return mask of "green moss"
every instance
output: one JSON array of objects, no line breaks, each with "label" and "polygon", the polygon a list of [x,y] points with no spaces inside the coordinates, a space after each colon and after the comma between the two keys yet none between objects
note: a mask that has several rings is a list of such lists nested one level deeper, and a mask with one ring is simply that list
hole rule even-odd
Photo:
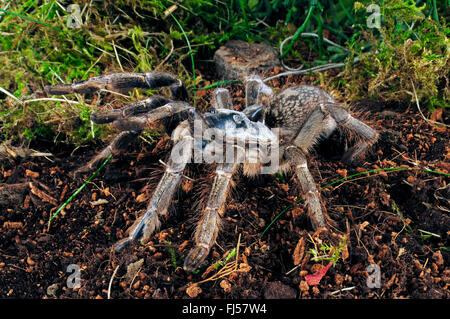
[{"label": "green moss", "polygon": [[415,101],[414,88],[420,101],[431,108],[449,105],[449,86],[441,83],[448,83],[448,78],[450,67],[450,42],[448,38],[449,29],[445,26],[445,20],[440,25],[430,18],[426,18],[422,13],[425,7],[417,7],[412,1],[390,0],[384,2],[382,9],[384,20],[378,34],[374,32],[363,32],[361,41],[365,41],[372,44],[371,52],[362,52],[355,50],[355,54],[361,59],[359,65],[350,66],[340,75],[347,80],[347,91],[349,96],[358,97],[368,97],[380,98],[387,101]]}]

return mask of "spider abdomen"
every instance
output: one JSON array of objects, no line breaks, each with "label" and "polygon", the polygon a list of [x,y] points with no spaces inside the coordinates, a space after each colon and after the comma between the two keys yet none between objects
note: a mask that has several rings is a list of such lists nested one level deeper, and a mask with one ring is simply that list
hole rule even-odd
[{"label": "spider abdomen", "polygon": [[294,131],[303,126],[314,110],[322,103],[336,103],[334,99],[326,92],[318,87],[307,85],[300,85],[298,86],[290,87],[283,90],[278,93],[271,98],[265,115],[266,123],[269,127],[282,127],[287,130],[292,130]]}]

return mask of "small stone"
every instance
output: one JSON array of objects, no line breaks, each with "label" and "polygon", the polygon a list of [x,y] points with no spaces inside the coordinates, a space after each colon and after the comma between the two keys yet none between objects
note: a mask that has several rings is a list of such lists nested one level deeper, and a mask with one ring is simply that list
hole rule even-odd
[{"label": "small stone", "polygon": [[295,289],[280,282],[280,281],[277,281],[273,282],[269,282],[264,292],[264,297],[267,299],[295,299],[297,295],[297,293]]},{"label": "small stone", "polygon": [[268,75],[271,70],[281,65],[278,56],[277,50],[270,46],[263,43],[249,43],[238,40],[231,40],[217,50],[214,55],[214,59],[216,66],[217,75],[220,79],[227,80],[244,80],[247,76],[255,74],[256,75],[264,76]]}]

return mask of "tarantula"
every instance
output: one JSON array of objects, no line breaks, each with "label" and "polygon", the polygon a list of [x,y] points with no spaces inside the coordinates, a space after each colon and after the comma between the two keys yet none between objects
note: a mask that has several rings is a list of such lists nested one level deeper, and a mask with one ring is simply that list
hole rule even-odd
[{"label": "tarantula", "polygon": [[[307,213],[314,228],[328,227],[330,220],[321,204],[319,193],[307,165],[307,155],[312,146],[321,138],[329,136],[337,127],[345,128],[355,133],[360,138],[343,156],[344,162],[350,162],[363,153],[377,140],[378,134],[372,128],[353,117],[328,94],[320,88],[304,85],[289,87],[270,97],[267,107],[259,104],[260,94],[271,95],[272,90],[257,76],[251,76],[246,79],[246,107],[241,113],[234,110],[229,90],[223,88],[215,89],[212,110],[202,114],[188,103],[188,94],[181,80],[171,74],[162,72],[144,73],[119,73],[91,78],[78,83],[67,85],[48,86],[44,89],[50,94],[91,93],[101,90],[121,91],[136,88],[154,88],[169,86],[171,93],[171,98],[156,95],[111,111],[94,112],[90,119],[97,124],[112,123],[120,132],[105,149],[78,171],[84,172],[92,169],[111,154],[118,152],[146,128],[161,120],[168,119],[177,124],[170,134],[174,145],[163,175],[151,198],[146,212],[135,221],[128,231],[128,236],[114,245],[115,250],[119,250],[134,240],[148,241],[151,235],[160,225],[160,217],[165,216],[186,164],[194,157],[214,152],[218,146],[232,146],[227,148],[227,161],[217,161],[213,184],[194,235],[195,246],[191,249],[184,261],[184,270],[194,270],[202,264],[216,240],[232,176],[242,163],[246,175],[260,174],[269,153],[278,155],[278,162],[272,165],[270,172],[281,170],[290,170],[294,172],[301,186],[307,207]],[[274,134],[273,128],[278,128],[278,134]],[[213,133],[205,134],[205,128]],[[198,130],[198,125],[204,129]]]}]

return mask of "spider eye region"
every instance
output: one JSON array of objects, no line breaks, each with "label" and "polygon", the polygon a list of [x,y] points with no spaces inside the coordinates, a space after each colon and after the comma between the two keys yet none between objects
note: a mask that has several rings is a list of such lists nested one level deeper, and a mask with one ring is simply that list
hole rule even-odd
[{"label": "spider eye region", "polygon": [[205,120],[209,127],[212,128],[223,131],[225,135],[234,130],[239,129],[243,130],[248,129],[249,121],[245,115],[239,112],[226,109],[216,109],[214,113],[207,113]]},{"label": "spider eye region", "polygon": [[240,114],[235,114],[234,116],[233,114],[233,119],[236,124],[240,124],[244,121],[244,117]]},{"label": "spider eye region", "polygon": [[245,114],[237,111],[225,109],[216,109],[216,113],[206,113],[205,122],[207,123],[209,130],[214,131],[216,135],[221,136],[228,141],[234,140],[243,142],[244,143],[260,141],[266,143],[276,139],[270,129],[260,122],[254,122],[250,121]]}]

